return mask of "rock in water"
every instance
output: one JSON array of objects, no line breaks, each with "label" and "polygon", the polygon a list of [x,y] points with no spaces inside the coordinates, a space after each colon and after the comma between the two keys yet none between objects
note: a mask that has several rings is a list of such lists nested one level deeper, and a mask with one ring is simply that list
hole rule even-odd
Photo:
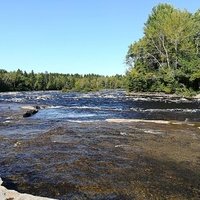
[{"label": "rock in water", "polygon": [[37,110],[41,109],[41,107],[37,105],[36,106],[28,105],[24,105],[26,106],[22,106],[21,108],[27,110],[36,110],[37,108]]},{"label": "rock in water", "polygon": [[29,117],[30,117],[38,112],[38,110],[36,109],[34,110],[29,110],[24,114],[23,115],[24,118]]},{"label": "rock in water", "polygon": [[37,110],[41,109],[40,106],[36,105],[35,107]]}]

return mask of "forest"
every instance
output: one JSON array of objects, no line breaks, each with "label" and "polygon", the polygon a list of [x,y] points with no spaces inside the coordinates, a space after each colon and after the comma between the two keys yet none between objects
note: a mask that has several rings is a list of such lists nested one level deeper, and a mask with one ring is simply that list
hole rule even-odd
[{"label": "forest", "polygon": [[30,73],[28,73],[19,69],[16,71],[8,72],[2,68],[0,71],[0,92],[11,91],[27,91],[50,90],[61,90],[64,92],[73,91],[80,92],[84,92],[97,91],[103,89],[118,89],[125,88],[125,77],[121,75],[109,76],[104,76],[93,74],[82,75],[76,74],[71,74],[49,73],[48,72],[42,73],[34,73],[33,69]]},{"label": "forest", "polygon": [[9,72],[3,69],[0,70],[0,92],[7,91],[21,91],[44,90],[80,91],[86,92],[99,90],[102,89],[116,89],[121,88],[126,89],[130,92],[162,92],[171,94],[174,93],[186,96],[191,96],[200,92],[200,9],[193,13],[175,8],[168,4],[159,4],[153,8],[144,26],[144,30],[143,37],[137,41],[133,42],[128,48],[128,51],[125,60],[128,68],[125,75],[103,76],[94,74],[82,75],[77,74],[43,73],[35,73],[32,71],[29,73],[20,70]]},{"label": "forest", "polygon": [[143,37],[129,46],[126,58],[126,62],[129,67],[127,71],[128,87],[128,91],[141,92],[154,92],[177,93],[186,96],[194,95],[200,91],[200,9],[193,13],[191,13],[186,10],[177,9],[168,4],[160,4],[152,9],[152,11],[144,25],[144,32]]}]

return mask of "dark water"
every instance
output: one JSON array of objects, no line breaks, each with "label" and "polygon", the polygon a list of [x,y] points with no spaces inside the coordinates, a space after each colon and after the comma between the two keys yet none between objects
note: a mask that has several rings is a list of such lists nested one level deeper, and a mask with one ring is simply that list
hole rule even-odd
[{"label": "dark water", "polygon": [[[165,125],[144,123],[126,124],[109,123],[104,120],[113,118],[140,119],[153,119],[176,120],[184,121],[186,118],[190,121],[200,122],[200,102],[183,99],[173,99],[149,97],[135,97],[127,96],[125,92],[120,90],[104,91],[85,94],[77,93],[63,93],[54,91],[48,92],[32,92],[0,93],[0,174],[6,187],[22,192],[64,200],[102,200],[163,199],[171,199],[167,197],[178,197],[174,199],[199,199],[200,183],[200,159],[199,155],[200,145],[199,126],[190,126],[186,124],[178,125]],[[38,113],[29,118],[22,118],[23,111],[22,107],[28,105],[39,105],[41,108]]]},{"label": "dark water", "polygon": [[77,93],[63,93],[54,91],[48,92],[28,92],[6,93],[0,93],[0,103],[13,103],[46,106],[45,109],[40,110],[38,114],[33,117],[33,119],[64,121],[69,120],[75,121],[96,120],[104,120],[110,118],[128,118],[133,119],[137,118],[150,119],[175,120],[183,121],[187,118],[191,121],[200,121],[200,101],[190,101],[186,99],[169,99],[150,97],[133,97],[127,96],[125,92],[118,90],[113,91],[104,91],[85,94]]}]

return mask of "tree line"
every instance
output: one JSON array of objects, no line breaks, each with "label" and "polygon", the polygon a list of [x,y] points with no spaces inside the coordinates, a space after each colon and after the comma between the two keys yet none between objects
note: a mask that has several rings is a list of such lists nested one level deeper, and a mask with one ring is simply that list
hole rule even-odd
[{"label": "tree line", "polygon": [[11,91],[27,91],[50,90],[61,90],[65,92],[70,91],[75,91],[79,92],[80,91],[84,92],[95,91],[102,89],[118,89],[125,88],[125,77],[122,75],[108,76],[104,76],[93,74],[82,75],[76,74],[71,74],[49,73],[48,72],[42,73],[35,73],[32,71],[28,73],[19,69],[17,71],[13,71],[9,72],[1,68],[0,73],[0,92]]},{"label": "tree line", "polygon": [[128,88],[129,91],[155,92],[176,93],[188,96],[188,95],[192,95],[200,91],[200,9],[193,13],[191,13],[186,10],[177,9],[168,4],[160,4],[153,8],[152,12],[149,16],[144,26],[144,35],[140,40],[135,42],[130,45],[126,56],[126,62],[129,66],[129,69],[127,70]]},{"label": "tree line", "polygon": [[168,4],[159,4],[154,7],[145,24],[144,25],[144,33],[143,37],[129,46],[125,61],[129,68],[126,73],[126,75],[104,76],[94,74],[82,75],[77,74],[43,73],[34,73],[34,71],[28,73],[19,69],[16,71],[8,72],[4,69],[0,70],[0,92],[7,91],[20,91],[43,90],[81,91],[85,92],[94,91],[102,89],[112,89],[125,88],[129,91],[140,92],[153,92],[176,93],[186,96],[194,95],[200,91],[200,9],[193,13],[191,13],[186,10],[177,9]]}]

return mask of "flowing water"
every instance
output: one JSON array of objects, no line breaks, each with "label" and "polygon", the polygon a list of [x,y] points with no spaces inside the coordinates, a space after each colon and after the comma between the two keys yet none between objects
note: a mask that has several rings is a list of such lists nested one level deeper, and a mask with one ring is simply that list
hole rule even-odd
[{"label": "flowing water", "polygon": [[193,121],[200,121],[200,101],[192,101],[185,99],[181,99],[173,98],[169,99],[162,97],[157,98],[155,97],[137,97],[127,96],[125,92],[120,90],[106,90],[104,91],[84,94],[80,93],[63,93],[54,91],[48,92],[32,92],[0,93],[0,103],[7,103],[29,104],[34,105],[47,106],[36,115],[32,119],[60,121],[73,120],[73,121],[100,120],[104,120],[110,118],[118,118],[133,119],[137,118],[141,119],[153,119],[176,120],[184,121],[186,119]]},{"label": "flowing water", "polygon": [[[105,90],[100,92],[82,93],[62,93],[57,91],[37,92],[20,92],[0,93],[0,174],[6,187],[28,193],[61,199],[93,199],[97,200],[104,199],[171,199],[197,199],[200,189],[200,158],[199,154],[200,144],[199,124],[200,120],[200,101],[180,98],[129,96],[122,90]],[[105,119],[136,119],[182,121],[181,125],[169,124],[169,125],[145,123],[109,123]],[[27,105],[40,106],[41,108],[38,113],[28,118],[23,118],[24,109]],[[192,126],[187,122],[197,124]]]}]

